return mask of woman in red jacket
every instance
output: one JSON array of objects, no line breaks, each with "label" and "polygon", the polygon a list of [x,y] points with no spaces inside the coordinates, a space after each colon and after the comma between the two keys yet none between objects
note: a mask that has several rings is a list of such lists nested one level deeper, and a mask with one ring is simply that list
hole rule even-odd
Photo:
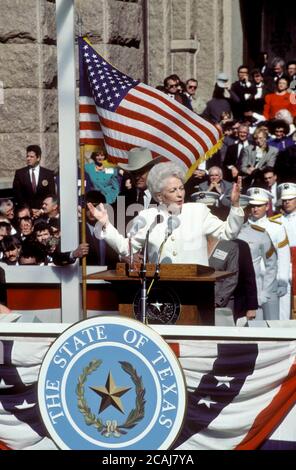
[{"label": "woman in red jacket", "polygon": [[296,110],[295,99],[293,100],[291,94],[288,90],[289,86],[288,80],[285,78],[280,78],[277,83],[277,88],[275,93],[269,94],[265,96],[265,100],[264,111],[263,113],[266,120],[270,120],[274,118],[277,112],[282,109],[286,109],[290,111],[293,116],[296,116]]}]

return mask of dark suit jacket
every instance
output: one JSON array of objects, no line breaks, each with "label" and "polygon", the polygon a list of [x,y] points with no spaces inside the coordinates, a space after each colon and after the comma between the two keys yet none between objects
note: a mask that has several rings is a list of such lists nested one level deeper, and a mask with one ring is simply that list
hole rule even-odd
[{"label": "dark suit jacket", "polygon": [[232,169],[226,168],[231,165],[235,166],[238,170],[241,164],[242,148],[238,156],[238,148],[239,144],[237,142],[236,144],[230,145],[227,149],[223,165],[223,173],[224,179],[230,182],[234,181],[231,170]]},{"label": "dark suit jacket", "polygon": [[256,281],[253,263],[248,243],[242,240],[237,239],[232,241],[238,245],[239,249],[239,273],[238,282],[234,292],[234,319],[245,316],[247,310],[256,310],[258,307],[257,292]]},{"label": "dark suit jacket", "polygon": [[0,303],[4,305],[8,304],[7,303],[7,295],[5,277],[5,272],[3,268],[1,266],[0,268]]},{"label": "dark suit jacket", "polygon": [[[233,107],[233,112],[235,119],[239,119],[243,117],[245,111],[249,111],[251,109],[250,107],[251,99],[256,95],[257,89],[256,91],[256,86],[252,83],[250,87],[244,87],[241,83],[240,81],[237,81],[233,83],[231,87],[231,91],[235,93],[239,99],[239,103],[235,103]],[[251,96],[249,100],[245,100],[245,94],[250,94]]]},{"label": "dark suit jacket", "polygon": [[[116,266],[116,264],[119,260],[118,254],[103,240],[98,240],[95,236],[91,234],[88,224],[86,224],[86,241],[89,245],[89,252],[86,258],[87,265],[91,266],[102,265],[107,265],[109,269],[114,269]],[[103,245],[103,250],[100,250],[102,243]],[[102,257],[102,253],[104,253],[103,260]]]},{"label": "dark suit jacket", "polygon": [[221,280],[215,282],[215,306],[220,308],[223,307],[233,308],[233,293],[237,285],[238,280],[239,258],[239,247],[231,240],[219,240],[212,252],[209,258],[209,266],[218,271],[228,271],[234,273],[233,275]]},{"label": "dark suit jacket", "polygon": [[14,194],[19,205],[29,204],[31,208],[41,208],[43,200],[49,195],[56,194],[54,177],[54,173],[50,170],[42,167],[40,167],[40,170],[38,183],[35,194],[33,191],[30,176],[29,167],[23,167],[23,168],[16,170],[14,178],[13,185]]}]

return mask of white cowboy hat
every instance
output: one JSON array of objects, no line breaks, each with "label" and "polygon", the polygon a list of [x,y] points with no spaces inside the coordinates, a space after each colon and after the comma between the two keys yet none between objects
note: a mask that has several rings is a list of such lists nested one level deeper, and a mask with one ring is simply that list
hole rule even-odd
[{"label": "white cowboy hat", "polygon": [[163,158],[159,156],[154,159],[150,150],[146,148],[132,148],[128,153],[128,164],[119,163],[118,166],[124,170],[129,172],[136,171],[140,170],[146,166],[151,166],[158,162]]}]

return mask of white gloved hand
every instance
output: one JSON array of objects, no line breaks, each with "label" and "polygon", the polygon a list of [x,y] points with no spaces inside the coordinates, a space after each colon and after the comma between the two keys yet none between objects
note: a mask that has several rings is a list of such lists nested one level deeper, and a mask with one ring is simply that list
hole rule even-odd
[{"label": "white gloved hand", "polygon": [[284,296],[287,292],[287,283],[283,281],[278,281],[277,294],[280,297]]},{"label": "white gloved hand", "polygon": [[265,293],[261,293],[258,297],[258,302],[259,306],[261,306],[269,300],[269,298]]}]

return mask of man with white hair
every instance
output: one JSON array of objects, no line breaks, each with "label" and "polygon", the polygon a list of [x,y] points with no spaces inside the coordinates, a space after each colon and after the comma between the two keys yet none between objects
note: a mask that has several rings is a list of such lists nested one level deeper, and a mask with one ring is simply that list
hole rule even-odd
[{"label": "man with white hair", "polygon": [[[251,214],[249,220],[251,224],[254,224],[265,229],[269,235],[276,250],[277,256],[277,294],[279,298],[279,306],[280,310],[278,319],[289,319],[290,315],[289,300],[287,295],[289,280],[290,252],[287,234],[283,225],[273,217],[269,218],[267,216],[267,212],[269,207],[269,203],[272,199],[272,194],[267,190],[257,187],[253,187],[248,189],[247,193],[250,197]],[[271,304],[266,307],[271,309],[273,317],[275,316],[274,306]]]}]

